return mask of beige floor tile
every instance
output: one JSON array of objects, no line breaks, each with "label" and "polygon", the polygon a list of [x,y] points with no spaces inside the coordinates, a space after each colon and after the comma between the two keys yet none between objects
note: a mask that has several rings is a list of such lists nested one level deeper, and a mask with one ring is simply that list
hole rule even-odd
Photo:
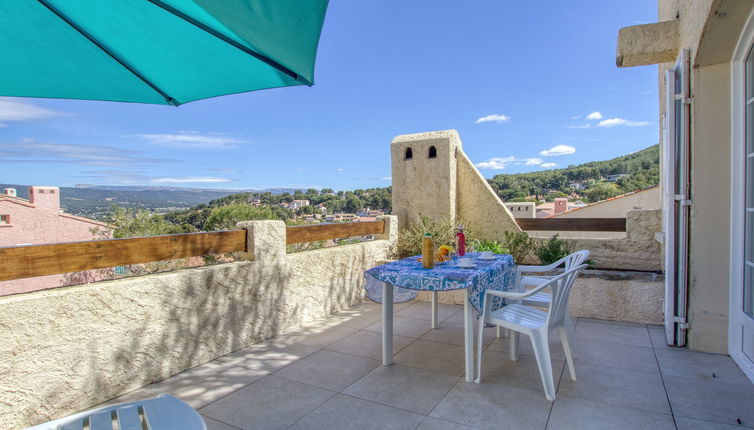
[{"label": "beige floor tile", "polygon": [[[416,302],[411,305],[395,313],[395,316],[418,319],[427,321],[431,321],[431,302]],[[463,307],[461,306],[438,303],[438,321],[443,322],[460,311],[462,312]]]},{"label": "beige floor tile", "polygon": [[270,373],[312,353],[316,352],[319,348],[298,344],[286,344],[275,339],[271,339],[251,346],[219,358],[218,360],[235,365],[245,367],[253,371],[261,373]]},{"label": "beige floor tile", "polygon": [[304,327],[284,334],[275,338],[282,341],[292,343],[298,343],[304,345],[321,348],[325,347],[359,330],[355,328],[346,326],[329,326],[325,324],[318,324]]},{"label": "beige floor tile", "polygon": [[460,381],[431,412],[430,416],[482,429],[544,429],[546,424],[551,404],[541,392],[496,384],[478,384],[471,382]]},{"label": "beige floor tile", "polygon": [[229,363],[215,360],[143,388],[145,392],[150,393],[154,396],[161,394],[169,394],[186,402],[195,408],[200,408],[241,388],[263,377],[263,374],[252,371],[245,367],[233,365]]},{"label": "beige floor tile", "polygon": [[572,398],[565,396],[559,396],[555,402],[549,420],[547,429],[562,430],[642,430],[650,429],[655,430],[673,430],[675,427],[672,416],[648,411],[618,406],[607,407],[602,403]]},{"label": "beige floor tile", "polygon": [[96,405],[82,409],[82,411],[97,408],[115,405],[117,404],[130,402],[152,398],[156,396],[154,393],[146,391],[142,387],[142,389],[135,390],[97,405]]},{"label": "beige floor tile", "polygon": [[214,419],[207,416],[202,416],[207,426],[207,430],[239,430],[239,427],[232,426]]},{"label": "beige floor tile", "polygon": [[576,343],[577,353],[575,359],[576,364],[584,363],[641,371],[654,374],[659,375],[659,367],[652,348],[614,343],[600,342],[580,342],[577,338]]},{"label": "beige floor tile", "polygon": [[[518,361],[510,361],[507,352],[492,351],[488,350],[483,353],[482,374],[482,383],[494,383],[519,387],[533,390],[544,391],[537,363],[535,357],[522,354]],[[553,371],[553,379],[556,389],[564,369],[564,361],[558,360],[551,360]],[[566,375],[563,377],[569,377],[566,369]]]},{"label": "beige floor tile", "polygon": [[[431,330],[422,336],[420,339],[438,342],[447,343],[463,346],[465,341],[464,332],[464,325],[462,324],[444,322],[438,325],[439,327]],[[496,339],[496,332],[494,327],[484,329],[484,344],[487,345]],[[473,328],[474,337],[478,332],[478,327],[475,325]]]},{"label": "beige floor tile", "polygon": [[649,325],[648,330],[652,345],[656,350],[663,349],[673,349],[667,343],[665,329],[663,326]]},{"label": "beige floor tile", "polygon": [[431,371],[443,373],[459,377],[464,375],[465,371],[464,350],[464,346],[429,341],[418,339],[395,355],[394,362],[401,364]]},{"label": "beige floor tile", "polygon": [[381,364],[381,362],[373,359],[355,356],[334,351],[320,350],[277,371],[274,375],[280,377],[335,391],[341,391],[368,373]]},{"label": "beige floor tile", "polygon": [[677,429],[678,430],[739,430],[743,427],[736,425],[731,425],[707,421],[703,421],[684,417],[676,416],[675,418]]},{"label": "beige floor tile", "polygon": [[380,430],[384,429],[407,430],[414,430],[425,416],[403,410],[341,394],[332,398],[298,421],[291,429],[306,430],[329,430],[333,429],[344,430]]},{"label": "beige floor tile", "polygon": [[[420,337],[431,329],[430,322],[416,319],[394,316],[393,325],[393,334],[408,337]],[[373,331],[381,333],[383,324],[381,318],[380,320],[366,327],[365,330]]]},{"label": "beige floor tile", "polygon": [[422,424],[416,430],[476,430],[476,428],[467,426],[460,424],[447,421],[432,417],[426,417]]},{"label": "beige floor tile", "polygon": [[209,417],[242,429],[256,430],[273,429],[283,429],[288,427],[336,394],[331,391],[291,381],[273,376],[267,376],[201,409],[201,413]]},{"label": "beige floor tile", "polygon": [[[549,334],[549,338],[550,354],[552,359],[561,360],[565,360],[565,355],[557,331],[551,331]],[[510,348],[510,337],[502,337],[500,338],[495,338],[487,349],[494,351],[505,352],[509,352]],[[520,335],[519,346],[519,350],[520,354],[533,356],[535,355],[529,337],[525,335]],[[574,346],[578,352],[578,344]]]},{"label": "beige floor tile", "polygon": [[685,348],[669,348],[656,350],[656,354],[663,376],[678,376],[698,378],[706,380],[751,385],[751,382],[729,356],[725,355],[691,351]]},{"label": "beige floor tile", "polygon": [[[382,360],[382,337],[381,333],[367,330],[361,330],[346,337],[330,345],[325,349],[378,360]],[[393,335],[393,353],[397,353],[416,339],[415,338]]]},{"label": "beige floor tile", "polygon": [[595,342],[596,343],[617,343],[627,345],[646,347],[652,347],[652,345],[648,330],[645,326],[635,325],[614,324],[600,323],[580,320],[575,331],[575,341],[580,344]]},{"label": "beige floor tile", "polygon": [[380,366],[346,389],[344,393],[349,395],[426,415],[447,393],[459,378],[447,375],[395,364],[391,366]]},{"label": "beige floor tile", "polygon": [[710,381],[697,378],[691,378],[671,376],[663,376],[672,408],[676,417],[684,417],[732,425],[737,425],[737,420],[741,420],[741,425],[754,428],[754,385],[734,384],[716,381]]},{"label": "beige floor tile", "polygon": [[638,371],[579,363],[576,367],[577,381],[571,381],[566,370],[559,387],[558,396],[562,395],[570,397],[599,402],[605,404],[641,409],[653,412],[669,414],[671,413],[661,376],[654,374]]}]

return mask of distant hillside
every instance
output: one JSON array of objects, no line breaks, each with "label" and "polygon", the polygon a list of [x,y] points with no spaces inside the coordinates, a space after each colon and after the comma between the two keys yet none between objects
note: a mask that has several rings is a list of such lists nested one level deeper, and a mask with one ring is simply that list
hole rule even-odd
[{"label": "distant hillside", "polygon": [[[593,199],[632,191],[659,184],[659,144],[637,152],[605,161],[595,161],[560,169],[556,169],[517,174],[499,174],[488,180],[493,188],[504,201],[523,200],[530,196],[537,196],[541,199],[560,193],[568,194],[575,193],[588,199],[591,190],[596,190]],[[610,175],[624,175],[611,184],[605,182]]]},{"label": "distant hillside", "polygon": [[[89,186],[87,187],[60,187],[61,205],[68,213],[98,219],[104,219],[109,213],[112,206],[116,205],[121,207],[162,212],[169,212],[193,206],[226,196],[236,191],[210,190],[178,188],[165,189],[161,188],[143,189],[131,189],[127,187],[109,187],[102,189]],[[0,188],[16,188],[19,196],[28,199],[28,185],[10,184],[0,184]]]}]

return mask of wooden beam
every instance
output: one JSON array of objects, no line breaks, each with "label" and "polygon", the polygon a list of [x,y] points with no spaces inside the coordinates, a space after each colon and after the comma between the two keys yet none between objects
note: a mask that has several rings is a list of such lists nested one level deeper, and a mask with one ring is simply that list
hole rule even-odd
[{"label": "wooden beam", "polygon": [[286,227],[286,244],[290,244],[303,243],[324,240],[379,234],[383,234],[385,227],[385,220],[377,220],[379,221],[321,224],[301,226],[290,226]]},{"label": "wooden beam", "polygon": [[606,232],[626,232],[626,218],[517,218],[516,222],[524,231],[583,231]]},{"label": "wooden beam", "polygon": [[246,229],[228,231],[171,235],[138,238],[118,239],[9,247],[0,247],[0,261],[2,265],[0,272],[0,281],[82,271],[96,269],[213,254],[218,254],[237,251],[246,251]]}]

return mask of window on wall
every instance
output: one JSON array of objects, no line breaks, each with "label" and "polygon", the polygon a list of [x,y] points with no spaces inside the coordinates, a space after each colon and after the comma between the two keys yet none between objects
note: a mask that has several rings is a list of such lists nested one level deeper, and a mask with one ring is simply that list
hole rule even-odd
[{"label": "window on wall", "polygon": [[10,215],[6,215],[8,214],[4,215],[0,215],[0,225],[5,225],[10,224]]},{"label": "window on wall", "polygon": [[745,213],[744,260],[743,311],[754,318],[754,48],[752,48],[745,61],[745,150]]},{"label": "window on wall", "polygon": [[412,159],[413,157],[413,153],[411,148],[410,147],[406,149],[405,154],[405,159]]},{"label": "window on wall", "polygon": [[430,145],[428,158],[436,158],[437,156],[437,151],[435,146],[431,146]]}]

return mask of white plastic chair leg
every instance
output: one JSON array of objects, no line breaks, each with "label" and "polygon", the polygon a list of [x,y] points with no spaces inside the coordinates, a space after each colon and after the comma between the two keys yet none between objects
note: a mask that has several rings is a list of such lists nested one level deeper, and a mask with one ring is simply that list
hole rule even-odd
[{"label": "white plastic chair leg", "polygon": [[478,320],[478,327],[477,350],[477,366],[476,370],[477,374],[475,380],[478,385],[481,381],[482,365],[483,343],[484,328],[485,326],[484,315]]},{"label": "white plastic chair leg", "polygon": [[575,357],[577,356],[574,339],[575,335],[576,324],[572,318],[571,319],[570,313],[566,312],[565,314],[564,321],[565,327],[567,331],[568,339],[572,355]]},{"label": "white plastic chair leg", "polygon": [[499,338],[501,337],[501,328],[500,326],[496,326],[496,337]]},{"label": "white plastic chair leg", "polygon": [[555,401],[555,390],[553,378],[552,367],[549,350],[548,339],[548,335],[546,330],[532,332],[530,337],[537,362],[538,365],[543,386],[547,400],[551,401]]},{"label": "white plastic chair leg", "polygon": [[575,370],[571,348],[571,339],[569,328],[561,326],[558,329],[560,336],[561,342],[566,358],[572,381],[576,381],[576,377]]},{"label": "white plastic chair leg", "polygon": [[511,361],[518,361],[519,357],[519,332],[511,330],[510,333],[510,349],[509,353]]}]

